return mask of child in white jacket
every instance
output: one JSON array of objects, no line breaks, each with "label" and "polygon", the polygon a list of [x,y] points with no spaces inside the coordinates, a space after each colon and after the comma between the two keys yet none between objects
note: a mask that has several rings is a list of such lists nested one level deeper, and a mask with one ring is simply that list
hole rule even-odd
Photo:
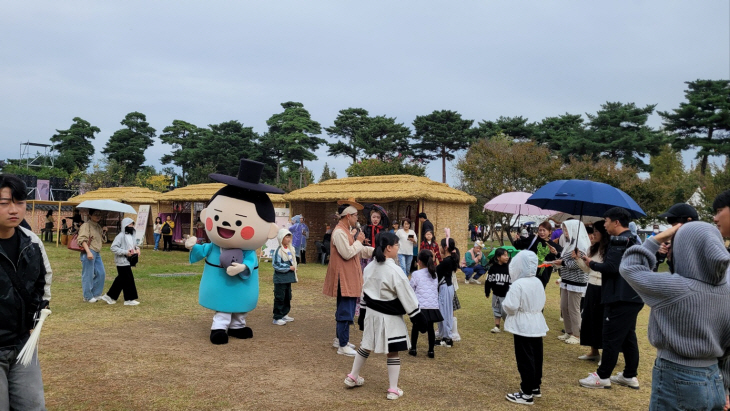
[{"label": "child in white jacket", "polygon": [[535,397],[541,397],[540,387],[541,383],[543,363],[543,337],[547,334],[548,328],[542,312],[546,299],[542,283],[536,276],[538,261],[536,254],[526,250],[517,254],[508,266],[512,283],[502,304],[503,310],[508,314],[503,329],[513,334],[516,360],[521,379],[521,388],[519,392],[507,394],[506,399],[514,403],[532,405]]}]

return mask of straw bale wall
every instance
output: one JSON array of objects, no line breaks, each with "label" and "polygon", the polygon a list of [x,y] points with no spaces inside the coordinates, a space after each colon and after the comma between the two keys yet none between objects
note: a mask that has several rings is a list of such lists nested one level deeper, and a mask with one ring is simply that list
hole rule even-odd
[{"label": "straw bale wall", "polygon": [[429,220],[434,224],[435,233],[435,238],[439,241],[446,236],[443,228],[450,228],[451,236],[455,241],[462,255],[467,249],[467,244],[469,237],[468,227],[469,219],[469,204],[449,203],[425,200],[423,203],[423,210],[427,215]]}]

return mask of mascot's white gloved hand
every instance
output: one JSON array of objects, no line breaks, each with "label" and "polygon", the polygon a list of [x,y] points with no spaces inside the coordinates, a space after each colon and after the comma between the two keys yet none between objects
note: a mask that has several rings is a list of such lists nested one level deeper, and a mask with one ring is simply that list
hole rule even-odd
[{"label": "mascot's white gloved hand", "polygon": [[246,265],[233,262],[230,266],[226,268],[226,273],[230,276],[235,276],[242,272],[246,270]]},{"label": "mascot's white gloved hand", "polygon": [[185,246],[187,249],[191,249],[196,243],[197,245],[197,238],[193,236],[189,237],[188,238],[185,242]]}]

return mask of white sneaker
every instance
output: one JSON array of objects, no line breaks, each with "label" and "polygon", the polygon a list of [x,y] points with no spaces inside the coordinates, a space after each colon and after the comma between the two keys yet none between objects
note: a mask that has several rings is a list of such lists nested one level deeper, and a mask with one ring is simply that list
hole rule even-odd
[{"label": "white sneaker", "polygon": [[124,303],[125,306],[135,306],[140,304],[140,302],[135,300],[125,300]]},{"label": "white sneaker", "polygon": [[570,336],[570,337],[563,341],[567,344],[573,345],[581,343],[579,338],[574,336]]},{"label": "white sneaker", "polygon": [[595,372],[590,374],[587,378],[581,379],[579,381],[580,386],[587,388],[600,388],[611,389],[611,379],[601,379]]},{"label": "white sneaker", "polygon": [[482,283],[478,280],[476,279],[472,279],[468,281],[472,284],[476,284],[479,285]]},{"label": "white sneaker", "polygon": [[98,301],[96,298],[92,297],[92,298],[88,300],[83,300],[86,302],[90,303],[94,303]]},{"label": "white sneaker", "polygon": [[386,396],[388,400],[396,400],[403,396],[403,391],[399,388],[395,389],[388,389],[387,392],[387,396]]},{"label": "white sneaker", "polygon": [[293,322],[294,320],[294,318],[290,317],[287,315],[286,315],[281,319],[284,320],[286,322]]},{"label": "white sneaker", "polygon": [[634,389],[639,389],[639,383],[637,377],[628,378],[624,377],[622,372],[618,372],[615,376],[610,376],[610,382],[625,386]]},{"label": "white sneaker", "polygon": [[562,335],[556,338],[562,341],[566,341],[569,337],[570,339],[571,335],[566,333],[565,333]]},{"label": "white sneaker", "polygon": [[500,333],[501,331],[499,327],[495,326],[494,328],[489,331],[492,333]]},{"label": "white sneaker", "polygon": [[[338,338],[335,337],[333,341],[333,347],[335,348],[339,348],[339,342]],[[349,342],[348,342],[347,346],[354,349],[355,347],[355,345]]]},{"label": "white sneaker", "polygon": [[600,360],[600,355],[582,355],[577,358],[580,360],[590,360],[588,361]]},{"label": "white sneaker", "polygon": [[101,299],[111,305],[116,303],[116,300],[112,299],[108,295],[104,294],[106,295],[101,296]]},{"label": "white sneaker", "polygon": [[278,325],[283,326],[287,324],[287,322],[282,319],[274,319],[273,322],[274,325]]},{"label": "white sneaker", "polygon": [[356,351],[348,345],[346,345],[346,346],[338,348],[337,354],[343,355],[350,356],[354,357],[356,355]]}]

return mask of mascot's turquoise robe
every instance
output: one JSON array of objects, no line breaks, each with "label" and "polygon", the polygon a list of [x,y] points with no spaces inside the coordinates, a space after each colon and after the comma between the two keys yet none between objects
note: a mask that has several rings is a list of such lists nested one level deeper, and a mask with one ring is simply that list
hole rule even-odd
[{"label": "mascot's turquoise robe", "polygon": [[235,276],[228,276],[225,268],[221,267],[220,260],[221,248],[213,243],[195,244],[189,253],[189,263],[195,263],[205,258],[206,262],[199,289],[199,304],[204,307],[216,311],[230,313],[242,313],[251,311],[256,307],[259,295],[258,257],[255,250],[243,250],[243,263],[248,268]]}]

